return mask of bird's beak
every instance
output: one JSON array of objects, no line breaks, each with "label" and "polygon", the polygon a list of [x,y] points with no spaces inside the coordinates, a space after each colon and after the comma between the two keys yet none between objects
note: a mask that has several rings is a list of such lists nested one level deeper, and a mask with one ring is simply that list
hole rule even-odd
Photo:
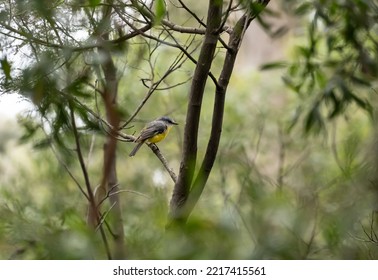
[{"label": "bird's beak", "polygon": [[172,121],[172,124],[177,125],[178,125],[180,124],[174,121]]}]

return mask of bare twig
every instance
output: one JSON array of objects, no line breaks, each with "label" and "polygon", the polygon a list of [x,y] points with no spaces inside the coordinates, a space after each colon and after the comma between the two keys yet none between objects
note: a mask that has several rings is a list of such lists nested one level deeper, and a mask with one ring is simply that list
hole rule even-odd
[{"label": "bare twig", "polygon": [[198,17],[196,13],[195,13],[187,7],[183,1],[181,0],[179,0],[179,2],[184,9],[192,16],[196,19],[199,24],[206,28],[206,24]]},{"label": "bare twig", "polygon": [[284,182],[284,172],[286,156],[286,143],[285,136],[282,130],[279,126],[278,130],[279,138],[278,136],[279,144],[278,163],[277,181],[277,185],[279,189],[282,189]]},{"label": "bare twig", "polygon": [[[140,32],[140,35],[144,37],[148,38],[165,45],[178,49],[186,55],[189,59],[191,61],[195,64],[197,64],[197,60],[187,51],[187,47],[181,46],[183,45],[176,43],[178,42],[172,43],[171,43],[167,41],[159,39],[159,38],[152,35],[147,34],[144,32]],[[137,28],[121,14],[119,14],[119,15],[124,22],[130,27],[134,30]],[[211,78],[214,84],[217,85],[217,80],[213,74],[209,70],[207,74]]]},{"label": "bare twig", "polygon": [[119,185],[118,183],[108,190],[106,195],[98,204],[99,206],[107,199],[113,195],[116,195],[122,193],[129,193],[136,194],[143,197],[150,199],[150,197],[142,193],[136,191],[130,190],[122,190],[114,191]]},{"label": "bare twig", "polygon": [[167,171],[175,184],[177,180],[177,176],[174,172],[173,169],[168,166],[168,162],[167,161],[160,151],[156,144],[148,144],[151,149],[162,163],[164,167]]},{"label": "bare twig", "polygon": [[[76,150],[81,169],[83,174],[87,191],[90,206],[97,220],[98,226],[100,223],[100,219],[98,209],[95,201],[95,197],[92,190],[90,183],[88,174],[84,161],[83,155],[81,151],[81,147],[79,139],[79,135],[77,130],[75,118],[74,113],[74,109],[72,103],[69,103],[71,120],[72,128],[74,135],[76,146]],[[101,225],[99,228],[108,258],[111,259],[111,254],[107,239],[104,231]]]},{"label": "bare twig", "polygon": [[331,147],[332,153],[334,157],[336,163],[339,168],[344,175],[345,173],[345,169],[342,164],[342,161],[340,160],[337,148],[337,126],[336,122],[333,122],[332,136],[331,143]]},{"label": "bare twig", "polygon": [[91,142],[87,157],[87,162],[86,166],[89,166],[90,161],[94,146],[95,142],[95,135],[92,135]]},{"label": "bare twig", "polygon": [[[44,46],[55,49],[59,49],[74,52],[80,52],[97,48],[102,46],[102,43],[100,42],[86,44],[83,41],[81,46],[72,46],[61,44],[54,43],[37,38],[31,33],[24,32],[16,29],[2,21],[1,25],[6,29],[20,37],[13,37],[21,41],[28,42],[32,42],[39,45]],[[137,28],[132,32],[127,34],[114,40],[108,40],[109,45],[115,45],[128,40],[139,35],[144,32],[148,31],[152,26],[151,24],[147,24],[141,28]],[[93,38],[89,38],[88,41],[92,41]],[[9,36],[12,34],[4,34]]]},{"label": "bare twig", "polygon": [[101,229],[104,222],[105,222],[106,218],[110,212],[112,208],[116,205],[116,202],[113,202],[113,203],[107,211],[103,214],[102,215],[102,216],[95,230],[96,232],[100,229]]},{"label": "bare twig", "polygon": [[232,8],[233,0],[230,0],[229,3],[229,4],[224,14],[224,17],[222,22],[220,26],[218,31],[221,32],[223,29],[228,19],[229,15],[232,10]]},{"label": "bare twig", "polygon": [[135,117],[143,107],[146,103],[153,93],[158,87],[169,75],[173,73],[182,66],[182,65],[185,61],[182,54],[179,54],[175,59],[168,69],[160,79],[153,83],[151,85],[146,95],[142,101],[140,103],[136,109],[131,115],[119,129],[122,129],[126,127]]},{"label": "bare twig", "polygon": [[[85,197],[89,202],[89,197],[87,193],[85,192],[83,188],[79,182],[75,177],[68,167],[63,161],[60,157],[52,144],[49,144],[50,148],[58,161],[64,168],[71,178],[75,183],[80,191]],[[48,137],[47,133],[45,131],[42,126],[42,128],[46,136],[47,137]],[[47,118],[46,121],[48,122]]]}]

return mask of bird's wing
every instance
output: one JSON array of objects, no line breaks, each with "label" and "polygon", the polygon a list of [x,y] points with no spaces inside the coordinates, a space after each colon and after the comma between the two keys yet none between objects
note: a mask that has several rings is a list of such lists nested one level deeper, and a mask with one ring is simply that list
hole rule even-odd
[{"label": "bird's wing", "polygon": [[167,129],[167,125],[164,122],[160,121],[152,121],[151,123],[147,124],[147,126],[142,130],[140,134],[135,141],[136,142],[141,142],[146,140],[158,134],[162,133]]}]

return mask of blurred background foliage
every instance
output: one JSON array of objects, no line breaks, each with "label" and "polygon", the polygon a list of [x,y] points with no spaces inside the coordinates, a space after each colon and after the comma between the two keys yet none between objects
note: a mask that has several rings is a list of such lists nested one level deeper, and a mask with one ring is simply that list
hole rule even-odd
[{"label": "blurred background foliage", "polygon": [[[249,29],[228,90],[222,138],[217,160],[207,186],[185,229],[165,231],[165,227],[173,183],[157,158],[145,147],[133,158],[127,157],[134,144],[120,142],[117,155],[117,166],[128,258],[135,259],[377,259],[378,159],[376,121],[378,60],[377,1],[350,0],[346,1],[293,1],[269,5],[269,10]],[[80,120],[80,138],[92,184],[96,186],[101,178],[103,132],[96,119],[88,113],[87,107],[103,115],[103,109],[95,101],[93,88],[82,86],[92,77],[80,67],[93,58],[89,52],[59,73],[49,61],[59,62],[66,53],[62,50],[62,57],[42,49],[39,61],[15,70],[11,58],[2,57],[2,88],[6,95],[18,92],[33,102],[34,108],[18,116],[18,122],[2,117],[0,123],[0,259],[81,259],[106,258],[99,233],[89,230],[85,222],[88,203],[71,177],[83,179],[74,152],[73,137],[66,108],[71,97],[82,102],[74,108]],[[119,88],[120,111],[126,119],[148,91],[142,82],[161,75],[177,56],[175,50],[151,44],[144,44],[144,39],[138,38],[113,52],[121,76]],[[179,168],[183,126],[190,81],[194,66],[186,62],[163,83],[164,90],[156,91],[131,126],[124,130],[130,134],[139,131],[145,122],[163,114],[172,116],[182,125],[172,130],[170,138],[158,145],[175,171]],[[198,155],[202,157],[208,136],[211,117],[209,110],[202,110]],[[204,98],[204,108],[212,108],[213,85],[208,83]],[[35,5],[35,12],[54,20],[50,9],[48,5]],[[201,15],[202,2],[186,0]],[[61,93],[68,87],[73,94],[70,98]],[[212,72],[217,74],[219,70],[215,60]],[[1,10],[0,20],[4,22],[7,18]],[[48,3],[44,1],[26,1],[32,3]],[[87,1],[93,6],[100,1]],[[3,38],[2,49],[8,42]]]}]

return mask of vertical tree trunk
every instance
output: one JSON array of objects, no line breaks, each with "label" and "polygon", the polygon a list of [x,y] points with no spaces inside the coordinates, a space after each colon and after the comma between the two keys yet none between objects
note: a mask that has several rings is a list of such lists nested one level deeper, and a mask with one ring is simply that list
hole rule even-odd
[{"label": "vertical tree trunk", "polygon": [[222,130],[226,91],[230,79],[233,71],[235,62],[244,34],[251,22],[258,14],[269,2],[269,0],[262,0],[258,1],[262,8],[255,11],[247,11],[238,21],[230,33],[230,37],[221,73],[216,86],[211,132],[205,155],[197,176],[192,184],[194,169],[196,161],[198,126],[204,88],[208,72],[212,62],[213,54],[219,35],[222,10],[222,1],[210,1],[205,39],[203,44],[193,80],[189,100],[184,139],[183,153],[178,180],[175,185],[171,202],[170,217],[173,222],[185,222],[199,199],[210,175],[218,150]]},{"label": "vertical tree trunk", "polygon": [[170,218],[177,221],[186,215],[182,211],[189,194],[190,188],[194,174],[195,164],[196,166],[197,146],[198,130],[204,90],[208,75],[211,67],[219,36],[222,13],[222,9],[223,1],[215,0],[209,0],[207,20],[207,26],[204,40],[194,74],[190,91],[184,135],[184,139],[182,156],[180,169],[177,182],[176,182],[170,204]]},{"label": "vertical tree trunk", "polygon": [[101,183],[96,192],[96,198],[97,204],[108,195],[111,211],[108,216],[108,220],[112,221],[110,228],[112,232],[113,242],[112,258],[119,259],[124,259],[126,255],[126,249],[124,241],[124,236],[122,212],[118,191],[118,183],[116,167],[116,162],[117,132],[120,122],[120,118],[117,109],[117,98],[118,86],[117,69],[114,63],[109,49],[106,43],[109,39],[110,23],[110,19],[112,8],[112,1],[108,1],[108,6],[104,7],[103,17],[99,25],[97,32],[99,36],[98,40],[102,46],[97,49],[101,58],[101,68],[104,75],[103,85],[104,89],[102,96],[104,102],[106,114],[106,119],[112,128],[106,138],[103,148],[104,153],[103,172]]},{"label": "vertical tree trunk", "polygon": [[[109,201],[112,208],[110,218],[112,222],[111,226],[114,240],[113,249],[114,258],[119,259],[125,258],[126,250],[125,252],[124,235],[122,213],[118,190],[118,183],[116,165],[117,130],[119,126],[120,120],[117,110],[117,99],[118,85],[117,70],[112,59],[109,49],[104,48],[99,51],[104,60],[101,66],[105,77],[105,89],[103,98],[104,100],[106,112],[106,118],[109,124],[113,127],[108,136],[104,145],[104,164],[103,179],[101,185],[106,187],[106,191],[109,195]],[[110,38],[107,32],[106,34],[101,37],[106,41]]]},{"label": "vertical tree trunk", "polygon": [[119,192],[116,165],[116,150],[117,144],[116,135],[116,131],[119,126],[120,120],[117,111],[117,103],[116,105],[118,86],[117,71],[108,50],[101,50],[105,54],[106,52],[106,60],[102,66],[105,77],[105,88],[104,97],[106,112],[106,118],[108,122],[113,128],[109,135],[107,135],[106,143],[104,145],[104,162],[103,179],[101,185],[105,187],[106,193],[109,194],[109,200],[111,207],[111,214],[109,218],[112,222],[111,226],[114,240],[113,249],[114,258],[119,259],[125,258],[125,250],[123,224],[122,212],[118,190]]}]

